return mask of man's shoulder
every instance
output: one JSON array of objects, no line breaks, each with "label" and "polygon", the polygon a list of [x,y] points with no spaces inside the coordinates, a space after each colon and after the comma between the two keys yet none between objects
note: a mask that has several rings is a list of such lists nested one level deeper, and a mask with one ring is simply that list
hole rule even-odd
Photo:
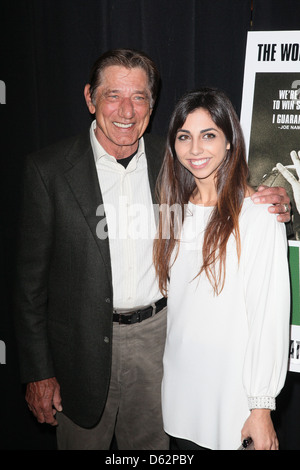
[{"label": "man's shoulder", "polygon": [[152,171],[154,175],[157,175],[162,165],[165,148],[165,139],[161,136],[150,134],[145,134],[144,137],[145,148],[145,152],[148,164]]},{"label": "man's shoulder", "polygon": [[56,142],[44,147],[37,151],[33,152],[26,157],[26,161],[32,161],[39,166],[50,165],[54,166],[58,164],[61,165],[65,157],[73,158],[77,155],[81,155],[85,152],[90,148],[91,148],[89,136],[89,131],[85,131],[81,133],[74,136],[62,139]]},{"label": "man's shoulder", "polygon": [[144,139],[146,151],[150,149],[161,152],[161,154],[163,154],[165,146],[165,138],[161,136],[155,134],[149,133],[145,133],[144,135]]}]

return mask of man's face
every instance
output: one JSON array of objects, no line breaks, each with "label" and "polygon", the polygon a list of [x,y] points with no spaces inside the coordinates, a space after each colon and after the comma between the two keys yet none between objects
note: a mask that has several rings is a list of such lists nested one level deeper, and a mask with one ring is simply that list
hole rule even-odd
[{"label": "man's face", "polygon": [[130,155],[136,151],[138,146],[138,140],[144,133],[149,123],[152,110],[150,107],[151,97],[146,72],[140,67],[129,69],[122,66],[107,66],[102,73],[101,85],[97,88],[93,105],[89,91],[89,84],[85,88],[85,96],[88,107],[91,113],[95,115],[97,124],[95,132],[97,139],[106,151],[117,158],[124,158]]}]

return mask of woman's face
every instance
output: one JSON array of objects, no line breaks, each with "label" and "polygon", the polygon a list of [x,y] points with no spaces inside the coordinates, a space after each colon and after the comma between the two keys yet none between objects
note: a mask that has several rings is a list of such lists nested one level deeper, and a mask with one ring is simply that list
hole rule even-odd
[{"label": "woman's face", "polygon": [[175,143],[175,150],[180,163],[191,172],[196,179],[204,179],[213,178],[217,169],[225,158],[226,152],[230,147],[230,143],[227,142],[225,135],[221,129],[217,127],[213,121],[209,112],[202,108],[198,108],[187,116],[186,120],[180,129],[177,131]]}]

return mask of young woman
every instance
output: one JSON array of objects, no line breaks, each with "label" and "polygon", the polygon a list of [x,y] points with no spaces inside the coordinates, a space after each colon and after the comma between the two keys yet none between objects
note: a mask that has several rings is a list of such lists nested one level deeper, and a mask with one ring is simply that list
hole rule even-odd
[{"label": "young woman", "polygon": [[164,375],[162,387],[162,397],[165,431],[174,438],[178,449],[237,449],[243,439],[251,437],[256,449],[278,449],[278,442],[271,418],[271,410],[275,409],[275,399],[284,385],[288,359],[290,297],[285,226],[268,212],[266,205],[256,205],[251,201],[252,188],[247,184],[248,174],[243,137],[239,121],[230,101],[222,92],[212,89],[202,89],[186,94],[176,106],[169,127],[167,146],[159,183],[161,208],[159,234],[154,246],[154,260],[162,293],[168,297],[168,328],[164,359]]}]

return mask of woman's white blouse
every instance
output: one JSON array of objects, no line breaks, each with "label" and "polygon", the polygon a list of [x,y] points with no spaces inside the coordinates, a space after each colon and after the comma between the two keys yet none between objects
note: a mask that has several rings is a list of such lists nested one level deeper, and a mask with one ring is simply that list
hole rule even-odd
[{"label": "woman's white blouse", "polygon": [[201,446],[213,449],[237,449],[241,442],[241,429],[252,408],[275,408],[275,398],[283,387],[287,371],[289,344],[290,290],[285,225],[277,222],[276,216],[268,212],[267,205],[255,205],[250,198],[245,198],[240,216],[241,256],[238,264],[235,240],[231,235],[227,245],[225,286],[219,296],[214,296],[212,287],[204,274],[197,277],[202,261],[202,246],[204,230],[213,208],[193,205],[189,203],[180,241],[179,253],[171,269],[168,297],[168,328],[164,359],[164,376],[162,386],[162,400],[165,431],[170,435],[195,442]]}]

